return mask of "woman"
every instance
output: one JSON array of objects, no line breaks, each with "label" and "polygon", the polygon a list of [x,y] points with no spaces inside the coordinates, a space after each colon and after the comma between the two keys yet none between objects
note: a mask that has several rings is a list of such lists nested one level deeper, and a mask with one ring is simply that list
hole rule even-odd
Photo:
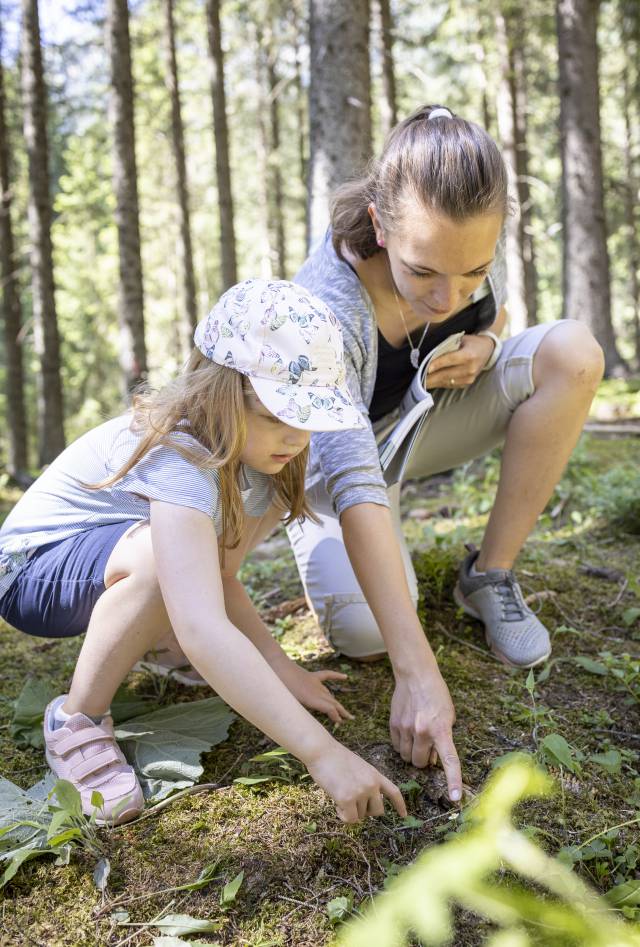
[{"label": "woman", "polygon": [[394,128],[366,177],[341,186],[333,199],[330,230],[294,278],[326,302],[342,322],[349,389],[371,424],[361,432],[313,434],[308,482],[308,501],[323,522],[291,523],[289,534],[306,592],[320,625],[337,651],[357,659],[371,659],[388,651],[396,680],[390,720],[392,742],[405,761],[421,767],[442,758],[452,798],[460,789],[460,768],[452,738],[454,707],[416,614],[417,584],[399,524],[399,483],[388,489],[380,467],[377,444],[425,355],[451,333],[465,331],[460,349],[432,361],[425,382],[436,400],[409,458],[405,478],[430,476],[473,459],[504,442],[499,487],[480,551],[471,549],[461,565],[455,599],[467,612],[483,621],[488,644],[503,661],[524,668],[538,664],[551,653],[548,632],[525,603],[512,570],[515,558],[551,495],[578,438],[603,370],[602,351],[586,327],[570,319],[539,325],[501,343],[499,337],[505,325],[505,273],[501,237],[509,205],[506,170],[498,148],[486,131],[439,106],[424,106]]}]

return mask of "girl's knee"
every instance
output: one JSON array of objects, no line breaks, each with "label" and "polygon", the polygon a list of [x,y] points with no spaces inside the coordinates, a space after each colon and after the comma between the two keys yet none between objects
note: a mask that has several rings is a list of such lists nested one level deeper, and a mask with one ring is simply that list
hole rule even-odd
[{"label": "girl's knee", "polygon": [[546,334],[534,358],[534,379],[541,383],[563,379],[569,379],[574,383],[594,391],[602,379],[604,372],[604,355],[601,347],[587,326],[576,320],[567,319],[561,322]]},{"label": "girl's knee", "polygon": [[364,597],[357,594],[349,593],[326,596],[324,613],[321,623],[322,630],[335,650],[348,657],[356,659],[367,659],[373,656],[380,656],[386,652],[386,647],[375,618]]}]

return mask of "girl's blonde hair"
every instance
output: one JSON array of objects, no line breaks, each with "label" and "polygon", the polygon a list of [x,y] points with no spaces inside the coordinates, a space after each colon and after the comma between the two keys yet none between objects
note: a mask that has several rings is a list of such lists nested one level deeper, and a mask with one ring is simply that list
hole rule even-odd
[{"label": "girl's blonde hair", "polygon": [[373,203],[383,224],[390,229],[398,222],[408,201],[441,213],[456,221],[486,213],[496,212],[505,216],[510,208],[507,187],[507,170],[499,148],[486,131],[476,124],[454,116],[428,120],[431,111],[442,106],[424,105],[390,130],[380,156],[370,162],[366,175],[342,185],[333,194],[331,205],[332,244],[340,258],[343,244],[363,260],[380,252],[368,207]]},{"label": "girl's blonde hair", "polygon": [[[222,530],[220,539],[224,563],[224,549],[234,549],[240,541],[244,520],[244,511],[238,478],[241,463],[240,456],[246,441],[246,420],[247,400],[254,394],[248,378],[234,369],[213,362],[194,348],[182,373],[172,382],[158,390],[140,389],[134,394],[132,430],[141,434],[140,442],[125,464],[110,477],[97,484],[87,485],[95,489],[111,486],[124,477],[150,450],[159,445],[169,446],[200,469],[217,470]],[[272,477],[275,489],[275,501],[287,514],[285,524],[307,517],[317,520],[306,503],[304,485],[308,451],[308,446]],[[184,443],[171,435],[184,432],[195,438],[205,449]]]}]

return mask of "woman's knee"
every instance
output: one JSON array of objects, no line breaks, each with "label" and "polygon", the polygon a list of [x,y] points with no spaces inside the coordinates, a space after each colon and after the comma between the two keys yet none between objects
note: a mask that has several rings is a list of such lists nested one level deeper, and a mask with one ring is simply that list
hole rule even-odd
[{"label": "woman's knee", "polygon": [[561,379],[568,380],[593,394],[602,379],[604,371],[604,355],[601,347],[587,326],[575,320],[569,319],[562,321],[545,335],[534,357],[533,371],[536,388],[547,382],[556,382]]},{"label": "woman's knee", "polygon": [[384,654],[387,649],[374,616],[365,599],[360,595],[351,593],[326,596],[324,611],[320,622],[322,630],[335,650],[341,654],[354,659],[363,659]]}]

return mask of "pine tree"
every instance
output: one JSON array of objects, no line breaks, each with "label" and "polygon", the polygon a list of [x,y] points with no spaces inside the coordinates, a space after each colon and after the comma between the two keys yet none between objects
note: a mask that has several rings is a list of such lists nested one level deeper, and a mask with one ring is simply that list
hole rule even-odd
[{"label": "pine tree", "polygon": [[143,282],[140,243],[137,167],[135,149],[134,101],[128,5],[127,0],[108,0],[107,35],[111,74],[110,110],[113,133],[113,169],[118,237],[120,274],[119,289],[119,313],[121,342],[119,355],[124,387],[128,392],[143,380],[147,373],[147,356],[145,339]]},{"label": "pine tree", "polygon": [[361,172],[371,153],[372,142],[370,106],[369,27],[369,0],[358,0],[345,4],[339,0],[310,0],[310,152],[309,197],[310,237],[312,243],[321,236],[328,223],[328,205],[331,192],[340,184]]},{"label": "pine tree", "polygon": [[37,0],[22,0],[22,88],[24,112],[24,133],[28,156],[29,174],[29,219],[35,350],[39,360],[40,372],[37,380],[38,400],[38,452],[40,465],[49,464],[65,447],[62,383],[60,375],[60,344],[56,308],[51,236],[51,207],[47,129],[47,93],[44,76]]},{"label": "pine tree", "polygon": [[27,429],[24,394],[24,375],[21,336],[21,323],[22,319],[17,272],[18,262],[15,254],[11,212],[12,196],[12,186],[10,178],[10,146],[7,122],[5,118],[5,91],[4,84],[2,24],[0,20],[0,275],[2,287],[2,299],[6,372],[5,386],[7,406],[8,450],[7,470],[17,482],[25,482],[28,462],[27,443]]},{"label": "pine tree", "polygon": [[224,60],[222,46],[219,0],[206,0],[206,12],[209,58],[211,94],[212,98],[220,229],[220,249],[223,290],[237,282],[236,244],[231,179],[224,68]]},{"label": "pine tree", "polygon": [[604,350],[606,374],[616,373],[623,369],[623,363],[618,352],[611,317],[610,274],[605,221],[599,108],[598,53],[596,37],[599,0],[557,0],[557,29],[558,35],[564,241],[563,272],[564,316],[586,322]]}]

